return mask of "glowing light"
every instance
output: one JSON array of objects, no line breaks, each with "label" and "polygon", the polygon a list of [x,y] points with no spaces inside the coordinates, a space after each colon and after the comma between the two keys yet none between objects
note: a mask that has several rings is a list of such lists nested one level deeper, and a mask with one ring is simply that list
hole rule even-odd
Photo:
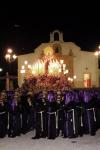
[{"label": "glowing light", "polygon": [[73,82],[73,78],[70,78],[70,81]]},{"label": "glowing light", "polygon": [[65,70],[66,66],[66,64],[63,64],[63,70]]},{"label": "glowing light", "polygon": [[4,71],[2,70],[4,69],[0,68],[0,72]]},{"label": "glowing light", "polygon": [[61,69],[59,69],[59,74],[61,71]]},{"label": "glowing light", "polygon": [[14,53],[13,55],[13,50],[12,49],[8,49],[6,54],[5,57],[6,61],[8,61],[10,63],[14,61],[17,57]]},{"label": "glowing light", "polygon": [[24,64],[27,65],[28,63],[28,61],[25,61]]},{"label": "glowing light", "polygon": [[25,73],[25,70],[20,70],[20,73],[23,74]]},{"label": "glowing light", "polygon": [[[32,65],[28,64],[28,63],[27,59],[26,61],[24,61],[25,66],[23,65],[21,69],[26,71],[26,76],[30,76],[35,75],[33,76],[44,75],[46,72],[46,66],[47,60],[45,59],[43,60],[37,60],[37,62],[36,62]],[[67,69],[66,68],[66,64],[64,64],[64,60],[50,59],[52,60],[49,60],[47,68],[47,74],[52,76],[56,76],[60,77],[59,76],[68,74],[69,70]],[[70,81],[74,80],[72,78],[68,78],[69,82]],[[25,71],[21,71],[22,73]]]},{"label": "glowing light", "polygon": [[6,54],[5,58],[8,59],[10,59],[11,55],[10,57],[10,54]]},{"label": "glowing light", "polygon": [[24,65],[20,68],[25,69],[25,66]]},{"label": "glowing light", "polygon": [[98,56],[99,54],[99,52],[97,50],[95,53],[95,56]]},{"label": "glowing light", "polygon": [[28,68],[31,68],[31,65],[28,65]]},{"label": "glowing light", "polygon": [[15,58],[16,60],[17,56],[15,54],[12,56],[14,60]]},{"label": "glowing light", "polygon": [[76,75],[74,75],[73,78],[76,79]]},{"label": "glowing light", "polygon": [[53,73],[53,70],[50,70],[50,73]]},{"label": "glowing light", "polygon": [[53,51],[52,47],[49,46],[45,48],[44,51],[45,56],[52,56],[53,55]]},{"label": "glowing light", "polygon": [[72,78],[68,77],[68,81],[72,80],[70,79]]},{"label": "glowing light", "polygon": [[66,74],[70,71],[66,70],[65,69],[64,74]]},{"label": "glowing light", "polygon": [[33,70],[32,73],[33,74],[37,73]]},{"label": "glowing light", "polygon": [[60,63],[63,64],[64,62],[64,60],[60,60]]},{"label": "glowing light", "polygon": [[12,53],[12,49],[8,49],[8,53],[12,54],[10,53]]}]

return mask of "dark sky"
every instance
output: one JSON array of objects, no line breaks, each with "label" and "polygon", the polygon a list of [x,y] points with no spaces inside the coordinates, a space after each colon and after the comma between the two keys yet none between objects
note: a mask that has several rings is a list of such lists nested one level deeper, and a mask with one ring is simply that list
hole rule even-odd
[{"label": "dark sky", "polygon": [[41,43],[44,42],[48,42],[49,40],[49,33],[55,29],[57,29],[64,32],[64,40],[66,41],[70,41],[74,42],[82,48],[82,49],[87,50],[93,51],[99,45],[100,41],[100,22],[98,22],[99,18],[91,17],[87,17],[87,18],[83,16],[79,17],[80,16],[52,16],[38,16],[40,15],[35,16],[31,14],[31,15],[25,14],[27,15],[15,15],[11,16],[9,15],[5,15],[5,16],[1,22],[0,27],[0,45],[1,53],[7,49],[7,47],[11,47],[15,50],[17,54],[26,53],[30,52]]},{"label": "dark sky", "polygon": [[14,14],[4,13],[6,14],[1,14],[0,19],[0,52],[1,58],[0,67],[3,67],[7,68],[3,65],[5,65],[4,56],[6,52],[7,48],[11,47],[17,55],[32,52],[34,48],[38,46],[40,43],[49,41],[49,35],[53,30],[57,29],[64,32],[64,41],[69,41],[74,42],[83,49],[89,51],[95,51],[100,43],[100,22],[97,21],[100,20],[100,17],[96,17],[90,16],[89,17],[69,15],[35,15],[31,13],[32,14]]}]

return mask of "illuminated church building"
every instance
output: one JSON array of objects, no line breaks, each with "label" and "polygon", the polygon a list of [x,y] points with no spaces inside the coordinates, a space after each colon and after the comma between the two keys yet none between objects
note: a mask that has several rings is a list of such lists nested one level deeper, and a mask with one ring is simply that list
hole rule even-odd
[{"label": "illuminated church building", "polygon": [[98,87],[99,83],[98,64],[98,60],[94,54],[95,53],[81,50],[81,48],[74,43],[70,42],[64,42],[63,37],[63,33],[57,30],[56,30],[51,33],[50,34],[50,42],[46,43],[43,43],[35,49],[33,53],[22,55],[18,56],[18,82],[19,86],[21,86],[24,78],[30,78],[33,76],[37,76],[41,75],[46,74],[53,76],[60,76],[62,72],[66,77],[70,84],[71,83],[72,83],[74,87],[78,88],[87,87]]}]

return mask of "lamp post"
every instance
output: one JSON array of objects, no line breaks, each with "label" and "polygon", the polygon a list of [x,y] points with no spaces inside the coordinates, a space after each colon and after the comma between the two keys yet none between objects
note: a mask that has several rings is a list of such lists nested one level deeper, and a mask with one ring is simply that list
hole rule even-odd
[{"label": "lamp post", "polygon": [[5,57],[6,61],[10,63],[16,60],[17,57],[16,54],[14,54],[12,49],[8,49],[6,54]]},{"label": "lamp post", "polygon": [[[5,55],[5,58],[7,62],[11,64],[11,63],[15,61],[17,57],[15,53],[14,53],[12,49],[8,48],[10,49],[7,49],[7,51]],[[9,92],[10,88],[10,83],[9,74],[11,73],[10,70],[11,66],[8,67],[8,72],[6,74],[6,90],[8,90]],[[8,63],[8,65],[9,65],[9,64]],[[10,67],[10,68],[9,69],[9,67]]]}]

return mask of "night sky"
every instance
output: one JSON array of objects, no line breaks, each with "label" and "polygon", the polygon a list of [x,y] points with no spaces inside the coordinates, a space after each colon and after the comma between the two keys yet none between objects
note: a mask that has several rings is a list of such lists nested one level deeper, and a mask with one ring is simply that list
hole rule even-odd
[{"label": "night sky", "polygon": [[98,46],[100,43],[100,22],[98,22],[99,18],[97,17],[86,17],[82,16],[66,15],[35,15],[31,13],[32,14],[12,14],[6,13],[4,14],[0,14],[0,21],[1,19],[0,26],[0,54],[1,58],[0,63],[0,67],[4,67],[4,73],[6,72],[7,68],[6,62],[5,62],[4,58],[7,48],[12,48],[17,55],[33,52],[34,48],[35,48],[40,44],[44,42],[49,42],[49,35],[53,30],[57,29],[63,32],[64,36],[64,41],[67,41],[74,42],[79,46],[80,46],[82,50],[93,51],[97,50]]}]

